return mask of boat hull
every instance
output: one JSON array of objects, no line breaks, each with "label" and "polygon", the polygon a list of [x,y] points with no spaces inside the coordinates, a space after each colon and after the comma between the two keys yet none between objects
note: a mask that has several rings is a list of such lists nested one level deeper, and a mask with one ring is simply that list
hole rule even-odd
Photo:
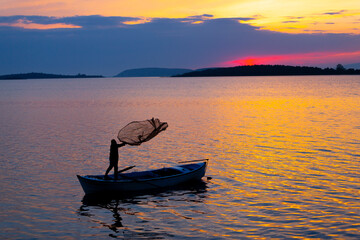
[{"label": "boat hull", "polygon": [[[187,182],[195,180],[200,180],[205,174],[207,165],[207,161],[199,163],[182,165],[172,168],[166,168],[170,170],[177,171],[177,173],[171,175],[165,176],[157,176],[149,178],[142,178],[130,177],[129,178],[130,174],[120,174],[121,179],[117,180],[108,180],[102,179],[98,176],[81,176],[77,175],[80,183],[83,189],[86,194],[107,193],[114,193],[129,192],[142,191],[165,188],[181,184]],[[151,173],[157,171],[146,171],[144,172],[138,172],[141,173]]]}]

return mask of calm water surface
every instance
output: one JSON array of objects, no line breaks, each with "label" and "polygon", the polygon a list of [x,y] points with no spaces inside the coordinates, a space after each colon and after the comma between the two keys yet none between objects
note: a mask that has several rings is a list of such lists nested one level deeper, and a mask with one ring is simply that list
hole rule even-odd
[{"label": "calm water surface", "polygon": [[[297,77],[237,77],[215,78],[137,78],[0,81],[0,239],[184,239],[360,239],[360,177],[359,173],[360,151],[360,76],[303,76]],[[85,196],[76,178],[76,174],[102,174],[107,168],[110,139],[116,137],[118,130],[130,121],[157,117],[169,123],[169,128],[151,141],[137,147],[126,146],[120,150],[120,168],[135,164],[139,170],[173,165],[182,160],[211,158],[207,175],[213,178],[191,186],[136,196],[97,198]]]}]

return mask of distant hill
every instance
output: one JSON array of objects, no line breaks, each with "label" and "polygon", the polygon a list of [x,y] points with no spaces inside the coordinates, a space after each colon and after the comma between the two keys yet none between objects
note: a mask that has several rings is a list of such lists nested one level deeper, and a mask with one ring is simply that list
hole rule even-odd
[{"label": "distant hill", "polygon": [[140,68],[136,69],[132,69],[126,70],[122,72],[115,76],[116,77],[167,77],[175,75],[178,75],[193,71],[192,69],[171,68],[170,68]]},{"label": "distant hill", "polygon": [[3,80],[12,80],[31,79],[47,79],[66,78],[101,78],[104,76],[96,75],[87,75],[83,74],[71,75],[66,75],[52,74],[40,73],[36,73],[32,72],[34,73],[15,74],[5,75],[0,76],[0,79]]},{"label": "distant hill", "polygon": [[351,68],[356,69],[360,69],[360,63],[355,63],[353,64],[348,64],[344,65],[345,68],[350,69]]},{"label": "distant hill", "polygon": [[213,76],[267,76],[306,75],[351,75],[360,74],[360,70],[349,69],[345,69],[340,63],[336,69],[328,68],[323,69],[317,67],[295,66],[273,65],[260,65],[246,66],[242,66],[223,68],[213,68],[202,70],[198,70],[186,73],[180,75],[176,75],[176,77],[190,77]]}]

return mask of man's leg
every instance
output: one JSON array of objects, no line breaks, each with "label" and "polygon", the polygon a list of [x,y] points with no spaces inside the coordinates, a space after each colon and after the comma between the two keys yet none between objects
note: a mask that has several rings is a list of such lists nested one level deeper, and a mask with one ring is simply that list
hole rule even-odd
[{"label": "man's leg", "polygon": [[117,180],[118,178],[118,166],[117,162],[114,166],[114,179]]},{"label": "man's leg", "polygon": [[111,163],[110,162],[109,166],[106,171],[105,176],[106,178],[109,172],[110,172],[113,167],[113,164]]}]

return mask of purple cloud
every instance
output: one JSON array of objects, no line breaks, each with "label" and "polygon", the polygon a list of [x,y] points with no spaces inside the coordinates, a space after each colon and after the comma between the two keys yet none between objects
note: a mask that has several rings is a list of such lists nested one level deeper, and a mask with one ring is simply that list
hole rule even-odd
[{"label": "purple cloud", "polygon": [[347,11],[345,10],[340,10],[342,11],[337,11],[322,13],[325,15],[339,15]]},{"label": "purple cloud", "polygon": [[[5,74],[23,72],[45,72],[69,74],[85,73],[92,74],[114,75],[123,70],[131,68],[148,67],[165,67],[198,68],[216,66],[221,63],[252,55],[292,54],[316,52],[344,52],[359,51],[360,36],[343,34],[289,34],[267,31],[239,22],[242,18],[227,18],[217,19],[210,15],[200,15],[182,19],[160,18],[155,18],[150,21],[132,25],[125,24],[126,22],[141,20],[140,18],[89,16],[79,16],[60,18],[55,18],[39,16],[22,16],[0,17],[0,23],[9,23],[24,19],[39,24],[52,24],[61,23],[81,26],[81,28],[39,30],[0,26],[0,74]],[[203,21],[199,24],[191,24],[194,19]]]}]

